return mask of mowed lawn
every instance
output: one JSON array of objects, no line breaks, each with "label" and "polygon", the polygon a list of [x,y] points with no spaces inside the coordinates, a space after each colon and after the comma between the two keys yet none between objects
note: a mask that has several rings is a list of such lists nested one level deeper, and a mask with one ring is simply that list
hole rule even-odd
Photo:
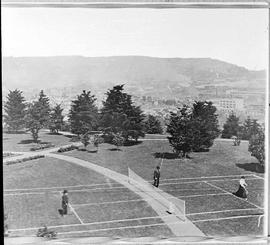
[{"label": "mowed lawn", "polygon": [[115,146],[108,144],[101,144],[97,153],[92,150],[96,149],[92,146],[88,146],[88,151],[79,151],[77,150],[65,153],[64,154],[75,157],[95,163],[121,173],[127,175],[129,167],[146,180],[152,180],[153,172],[156,166],[161,164],[161,157],[164,156],[163,163],[161,169],[161,180],[169,178],[182,178],[191,177],[214,176],[218,176],[256,174],[260,176],[264,176],[263,174],[254,172],[250,166],[258,161],[248,153],[248,142],[243,140],[240,146],[233,146],[232,141],[228,140],[221,140],[217,139],[214,143],[209,152],[190,153],[191,159],[176,159],[172,153],[172,149],[167,140],[146,140],[135,145],[121,147],[119,151],[115,150]]},{"label": "mowed lawn", "polygon": [[[32,137],[30,132],[26,132],[28,133],[13,134],[3,133],[3,151],[10,151],[21,152],[30,151],[30,147],[31,148],[37,145],[36,143],[33,143]],[[41,144],[50,143],[55,145],[55,147],[64,145],[71,144],[71,138],[60,134],[60,135],[51,134],[50,132],[45,130],[41,130],[39,133],[39,139]]]},{"label": "mowed lawn", "polygon": [[[165,191],[185,201],[187,217],[207,235],[214,236],[263,235],[263,217],[258,224],[259,215],[263,214],[262,210],[256,207],[263,207],[264,201],[264,174],[255,172],[254,165],[257,161],[248,151],[248,142],[242,141],[240,146],[234,146],[231,140],[217,140],[208,152],[190,153],[190,159],[176,159],[165,137],[147,135],[146,139],[134,145],[124,146],[118,151],[115,146],[108,144],[101,144],[97,153],[95,147],[89,145],[86,151],[78,150],[58,154],[64,154],[85,160],[127,175],[129,167],[139,175],[152,183],[153,169],[162,162],[161,171],[160,188]],[[52,158],[46,158],[10,165],[3,165],[4,187],[5,193],[4,200],[5,210],[9,216],[9,223],[10,229],[35,228],[25,231],[18,231],[14,233],[19,235],[34,234],[39,226],[46,224],[59,232],[59,236],[124,236],[128,237],[145,236],[160,236],[167,237],[173,235],[169,229],[146,202],[137,195],[118,183],[93,171],[71,163]],[[17,143],[23,140],[31,139],[31,135],[17,135],[14,140],[10,135],[4,135],[4,151],[28,151],[32,143],[26,144]],[[73,212],[64,218],[58,214],[58,210],[61,206],[61,192],[64,188],[69,190],[70,201],[74,209],[84,223],[83,226]],[[239,175],[245,175],[249,190],[248,201],[241,200],[229,194],[238,189]],[[51,135],[47,132],[42,132],[41,141],[60,145],[71,144],[70,138],[60,135]]]},{"label": "mowed lawn", "polygon": [[[18,236],[33,235],[37,232],[37,228],[45,224],[54,230],[58,232],[60,237],[89,235],[87,236],[100,236],[105,233],[112,236],[119,236],[124,233],[126,237],[147,236],[156,236],[158,227],[159,235],[167,237],[173,235],[169,229],[157,215],[155,211],[144,201],[136,194],[118,183],[91,170],[71,163],[52,158],[47,157],[40,159],[34,160],[18,164],[3,166],[4,178],[4,209],[8,216],[8,224],[11,231],[11,236]],[[70,203],[81,220],[70,210],[67,216],[61,217],[58,212],[61,207],[61,192],[66,188],[69,192]],[[139,226],[137,229],[133,227]]]},{"label": "mowed lawn", "polygon": [[[153,171],[156,166],[161,164],[161,160],[160,156],[165,156],[161,168],[161,173],[160,188],[165,191],[181,199],[186,201],[186,209],[187,217],[207,235],[211,236],[216,235],[224,236],[251,235],[263,235],[263,218],[259,216],[263,214],[263,210],[259,208],[264,206],[264,174],[255,172],[251,167],[258,161],[248,153],[248,142],[242,141],[240,146],[233,146],[232,141],[217,139],[210,151],[190,154],[191,159],[175,159],[167,141],[159,140],[146,140],[136,145],[121,147],[121,151],[115,151],[114,146],[107,144],[102,144],[97,153],[93,153],[93,147],[89,146],[86,151],[75,150],[64,154],[86,160],[121,173],[127,175],[129,167],[145,179],[152,182]],[[247,202],[238,198],[230,194],[238,189],[240,175],[246,176],[249,193]]]}]

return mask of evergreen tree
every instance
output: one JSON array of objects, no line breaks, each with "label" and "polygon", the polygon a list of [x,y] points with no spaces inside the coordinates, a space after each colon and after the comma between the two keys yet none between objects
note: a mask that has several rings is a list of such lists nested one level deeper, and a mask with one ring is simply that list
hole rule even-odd
[{"label": "evergreen tree", "polygon": [[31,132],[34,142],[38,142],[38,134],[41,128],[42,130],[44,121],[43,115],[44,116],[43,112],[43,108],[42,104],[38,101],[34,101],[33,103],[29,103],[28,105],[27,112],[25,118],[25,125],[27,129]]},{"label": "evergreen tree", "polygon": [[193,104],[192,117],[194,133],[193,131],[194,138],[193,141],[193,151],[198,151],[202,149],[207,149],[213,145],[214,139],[218,136],[220,132],[218,128],[218,121],[216,112],[216,108],[217,107],[213,106],[212,102],[202,101],[195,101]]},{"label": "evergreen tree", "polygon": [[59,130],[61,130],[64,124],[64,120],[63,122],[64,116],[62,115],[63,109],[60,104],[57,104],[52,110],[50,116],[50,123],[49,127],[52,133],[58,133]]},{"label": "evergreen tree", "polygon": [[90,91],[86,92],[84,89],[82,94],[78,95],[76,100],[72,101],[71,108],[69,114],[69,119],[71,130],[71,132],[78,135],[84,134],[90,131],[95,130],[97,129],[98,125],[98,110],[96,105],[95,104],[96,99],[94,95],[93,94],[92,96]]},{"label": "evergreen tree", "polygon": [[117,148],[117,150],[120,150],[120,147],[123,146],[125,140],[124,137],[122,137],[120,133],[115,133],[117,134],[113,134],[112,144],[114,144]]},{"label": "evergreen tree", "polygon": [[49,98],[45,95],[43,90],[41,90],[39,94],[38,103],[39,103],[40,113],[40,122],[43,128],[46,127],[48,127],[50,122],[50,110],[51,112]]},{"label": "evergreen tree", "polygon": [[192,113],[192,109],[186,105],[182,106],[184,107],[178,109],[178,113],[170,112],[170,120],[168,125],[167,126],[167,132],[171,134],[168,138],[170,144],[173,148],[175,153],[179,156],[181,154],[183,155],[182,156],[186,157],[188,153],[192,151],[193,139],[194,135],[193,137],[194,129],[193,131]]},{"label": "evergreen tree", "polygon": [[143,132],[144,123],[143,125],[144,116],[139,106],[134,106],[131,99],[131,95],[123,92],[123,85],[117,85],[110,90],[106,93],[107,97],[106,101],[103,102],[103,107],[101,111],[101,126],[104,132],[110,135],[118,133],[125,138],[126,142],[130,137],[136,140],[140,137],[144,137],[144,130]]},{"label": "evergreen tree", "polygon": [[149,115],[147,118],[146,122],[145,123],[145,132],[149,134],[162,134],[163,132],[160,121],[154,116],[153,115]]},{"label": "evergreen tree", "polygon": [[241,133],[241,126],[239,124],[239,118],[233,113],[231,114],[230,114],[225,123],[223,127],[222,136],[220,137],[225,138],[231,138],[233,136],[239,136]]},{"label": "evergreen tree", "polygon": [[265,137],[264,130],[261,128],[260,127],[257,133],[252,135],[249,141],[249,147],[248,149],[251,153],[251,155],[258,159],[259,163],[263,166],[264,166],[265,160]]},{"label": "evergreen tree", "polygon": [[252,135],[256,135],[260,130],[260,125],[258,124],[256,119],[251,120],[249,116],[245,121],[242,128],[241,134],[241,138],[244,140],[250,140],[252,136]]},{"label": "evergreen tree", "polygon": [[10,90],[7,96],[7,100],[4,106],[4,110],[5,114],[4,117],[4,121],[7,127],[8,131],[15,131],[15,132],[24,128],[24,119],[26,111],[26,106],[24,97],[22,95],[22,91],[15,89],[17,90],[11,91]]},{"label": "evergreen tree", "polygon": [[171,112],[170,117],[169,123],[167,126],[167,132],[171,134],[168,138],[170,144],[178,155],[182,154],[183,156],[187,156],[188,153],[192,151],[198,151],[203,149],[207,149],[213,145],[214,139],[219,135],[218,122],[216,112],[216,108],[212,104],[212,102],[200,101],[195,101],[192,106],[185,105],[179,109],[177,113]]}]

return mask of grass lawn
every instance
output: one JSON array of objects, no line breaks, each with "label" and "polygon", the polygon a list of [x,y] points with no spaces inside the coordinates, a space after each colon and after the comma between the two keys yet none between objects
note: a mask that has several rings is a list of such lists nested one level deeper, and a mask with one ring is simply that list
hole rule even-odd
[{"label": "grass lawn", "polygon": [[[252,163],[256,163],[256,159],[250,156],[248,149],[248,142],[243,141],[239,147],[233,146],[232,141],[216,140],[210,151],[190,154],[191,159],[175,159],[170,148],[167,141],[148,140],[132,146],[121,147],[121,151],[114,151],[114,146],[107,144],[102,144],[97,153],[93,153],[90,145],[87,151],[81,151],[75,150],[64,154],[86,160],[121,173],[127,175],[127,166],[131,167],[134,171],[145,179],[151,181],[154,168],[162,162],[160,156],[165,155],[161,170],[160,188],[165,191],[181,199],[186,201],[186,213],[191,215],[187,216],[207,235],[261,235],[263,231],[263,225],[257,227],[258,214],[262,214],[262,210],[256,208],[255,204],[263,208],[264,202],[264,182],[263,178],[264,174],[256,172],[250,167]],[[246,175],[246,180],[249,192],[248,199],[250,203],[246,202],[227,193],[235,192],[238,188],[240,175]],[[249,217],[244,217],[237,219],[233,219],[230,227],[230,219],[221,220],[207,221],[209,219],[229,218],[232,216],[245,216],[252,215]],[[222,225],[229,225],[229,228],[224,229]],[[244,220],[247,222],[247,226],[243,225]],[[223,178],[212,176],[228,176]],[[239,209],[249,209],[247,210],[235,211]],[[208,183],[215,185],[211,187]],[[193,215],[197,213],[204,213],[202,214]]]},{"label": "grass lawn", "polygon": [[172,153],[172,150],[167,141],[152,141],[145,141],[136,145],[121,147],[121,151],[114,151],[115,147],[109,144],[101,144],[97,153],[92,152],[92,146],[88,146],[88,151],[79,151],[77,150],[65,153],[64,154],[72,156],[95,163],[121,173],[127,175],[128,166],[138,174],[148,180],[152,180],[153,171],[156,166],[161,164],[161,158],[155,156],[158,155],[165,156],[161,170],[161,184],[163,179],[172,178],[199,177],[204,176],[236,175],[255,174],[262,176],[264,175],[248,169],[249,164],[258,161],[253,157],[251,157],[248,151],[248,142],[243,141],[239,147],[233,146],[231,141],[216,140],[209,152],[190,153],[191,159],[175,159]]},{"label": "grass lawn", "polygon": [[108,180],[102,175],[90,170],[74,164],[56,159],[48,157],[44,158],[33,160],[22,163],[11,165],[3,165],[3,183],[4,189],[13,189],[32,188],[57,187],[80,185],[101,184],[109,182],[114,183],[112,180]]},{"label": "grass lawn", "polygon": [[[3,133],[3,151],[15,151],[19,152],[30,151],[30,149],[38,144],[34,143],[33,142],[31,134],[32,133],[27,133],[13,134]],[[71,138],[63,135],[56,135],[52,134],[45,130],[41,130],[39,134],[39,137],[40,143],[51,143],[55,145],[55,147],[64,145],[71,144]]]},{"label": "grass lawn", "polygon": [[[144,228],[140,227],[139,231],[131,227],[135,226],[157,224],[163,222],[157,215],[153,209],[143,200],[139,200],[135,202],[128,200],[141,199],[138,195],[116,182],[88,169],[63,161],[47,157],[46,158],[34,160],[19,164],[9,165],[3,165],[4,175],[4,203],[5,211],[8,215],[8,225],[11,230],[17,229],[34,228],[29,230],[23,230],[11,231],[11,236],[23,235],[33,235],[37,232],[37,228],[45,224],[57,232],[88,231],[88,236],[96,236],[106,231],[98,231],[96,230],[112,228],[108,233],[115,236],[121,233],[127,237],[155,235],[156,228],[151,226]],[[96,224],[90,224],[82,225],[74,213],[70,210],[68,215],[63,218],[59,215],[58,211],[61,207],[61,191],[68,186],[75,186],[73,187],[68,187],[70,203],[83,222],[88,223],[99,222]],[[171,236],[173,235],[167,226],[161,225],[158,232],[163,236]],[[118,221],[124,219],[135,219],[128,221]],[[130,231],[127,233],[122,233],[126,229]],[[115,229],[124,226],[123,230]],[[119,202],[107,204],[103,202],[115,202]],[[65,233],[65,237],[72,233]],[[157,217],[150,220],[149,217]],[[145,219],[136,219],[145,217]]]},{"label": "grass lawn", "polygon": [[[190,154],[191,159],[176,159],[167,140],[153,140],[167,137],[155,135],[151,136],[146,135],[148,139],[133,145],[121,147],[120,151],[115,150],[115,146],[108,144],[101,144],[98,152],[94,153],[95,148],[91,145],[87,147],[87,151],[75,150],[63,154],[83,159],[126,175],[128,174],[128,166],[139,175],[145,179],[152,182],[154,168],[161,163],[161,157],[164,157],[161,171],[160,188],[174,196],[186,201],[186,209],[187,217],[207,235],[213,236],[222,235],[261,235],[263,231],[263,222],[258,226],[258,214],[262,214],[261,210],[256,208],[253,204],[263,207],[264,197],[264,174],[255,172],[254,165],[257,160],[249,155],[248,148],[248,142],[242,141],[239,147],[233,146],[232,141],[216,140],[210,151]],[[8,222],[11,229],[31,227],[38,227],[44,224],[55,227],[60,236],[123,236],[127,237],[148,236],[160,236],[165,237],[172,236],[171,232],[148,204],[137,195],[118,183],[91,170],[71,163],[53,158],[47,157],[13,165],[3,165],[3,182],[5,194],[4,199],[5,210],[9,216]],[[29,141],[32,137],[28,134],[22,134],[18,135],[4,134],[4,151],[27,151],[34,145]],[[64,188],[68,189],[71,204],[82,221],[86,223],[82,225],[77,217],[72,212],[62,219],[57,210],[61,207],[61,198],[60,193]],[[246,175],[246,181],[248,185],[248,203],[227,193],[236,191],[239,183],[239,176],[234,177],[230,175]],[[71,144],[69,137],[58,135],[51,135],[43,130],[41,137],[42,142],[49,142],[57,146]],[[16,232],[21,235],[34,234],[36,230]],[[249,217],[230,218],[236,216],[248,216]],[[228,176],[222,178],[212,176]]]}]

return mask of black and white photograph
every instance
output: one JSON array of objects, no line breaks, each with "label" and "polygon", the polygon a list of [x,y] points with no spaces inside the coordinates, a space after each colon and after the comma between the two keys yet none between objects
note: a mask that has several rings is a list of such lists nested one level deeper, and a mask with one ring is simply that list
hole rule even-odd
[{"label": "black and white photograph", "polygon": [[246,241],[256,237],[261,244],[267,243],[268,225],[268,120],[269,90],[268,79],[269,57],[269,5],[263,2],[251,1],[244,3],[213,2],[209,4],[167,1],[153,2],[92,3],[88,1],[65,1],[54,3],[50,1],[6,1],[1,5],[2,66],[3,219],[5,244],[119,244],[167,244],[186,242],[201,242],[208,239],[219,241]]}]

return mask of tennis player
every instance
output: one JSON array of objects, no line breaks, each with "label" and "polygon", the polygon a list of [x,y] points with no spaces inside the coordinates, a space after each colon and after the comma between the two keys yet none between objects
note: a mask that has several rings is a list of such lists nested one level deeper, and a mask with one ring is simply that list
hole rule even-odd
[{"label": "tennis player", "polygon": [[160,168],[161,167],[157,166],[154,172],[154,184],[152,184],[156,187],[160,186],[159,185],[160,173]]},{"label": "tennis player", "polygon": [[232,193],[237,196],[242,198],[247,199],[247,193],[248,195],[247,187],[247,183],[245,181],[245,177],[243,176],[241,176],[239,183],[239,187],[237,191],[237,192]]}]

